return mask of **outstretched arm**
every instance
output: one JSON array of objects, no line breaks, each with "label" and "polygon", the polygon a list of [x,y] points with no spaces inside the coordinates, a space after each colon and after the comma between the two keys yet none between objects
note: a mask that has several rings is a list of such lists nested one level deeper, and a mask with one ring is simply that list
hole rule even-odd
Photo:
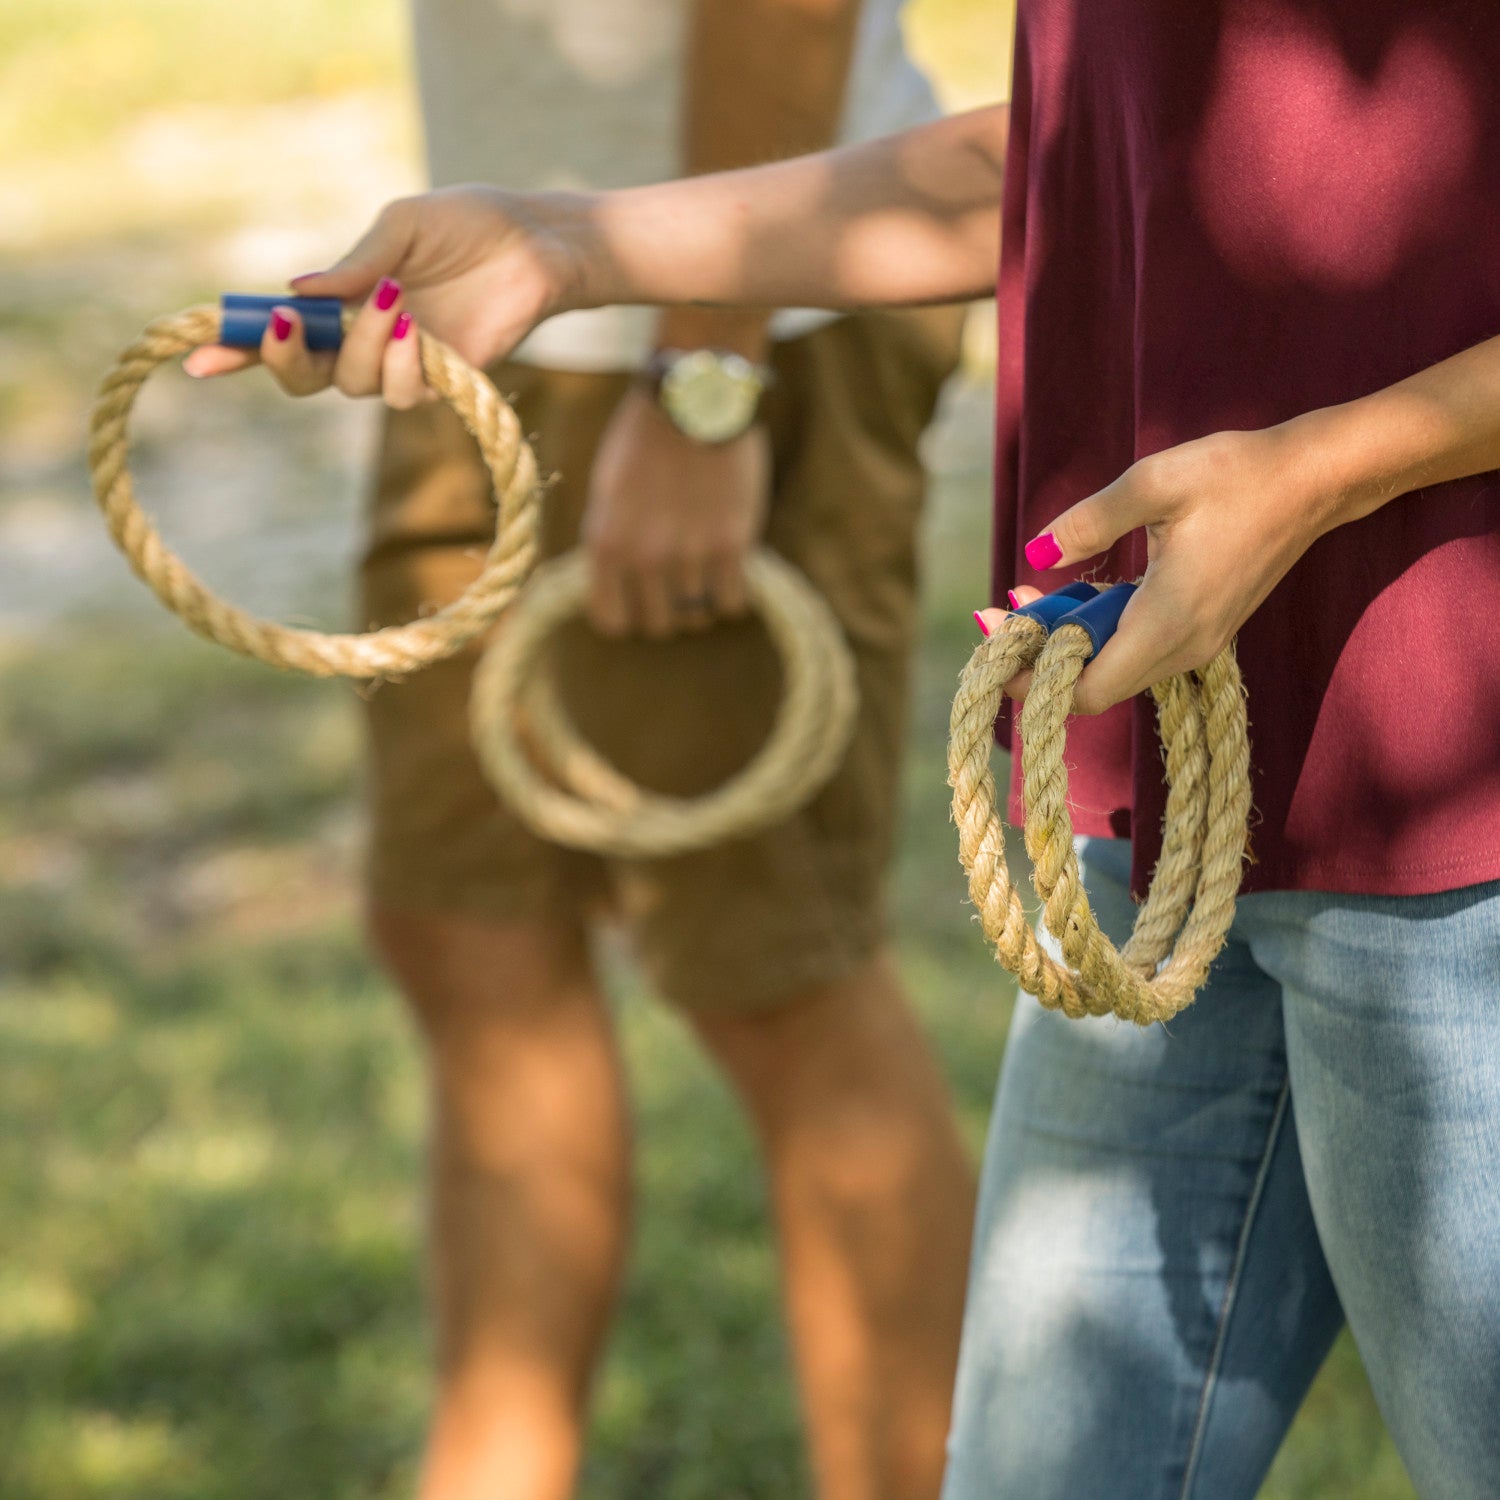
[{"label": "outstretched arm", "polygon": [[964,301],[990,294],[998,264],[999,214],[1008,111],[997,106],[923,126],[884,140],[766,166],[605,196],[591,222],[594,246],[585,261],[599,280],[584,283],[588,300],[735,306],[803,305],[842,309]]},{"label": "outstretched arm", "polygon": [[[330,383],[355,396],[394,390],[401,404],[418,398],[414,340],[389,338],[402,313],[408,313],[474,363],[487,363],[509,352],[536,323],[559,311],[614,303],[738,307],[816,306],[837,309],[965,301],[991,292],[998,258],[999,211],[1008,111],[997,105],[864,144],[779,163],[609,194],[519,194],[485,186],[447,189],[393,202],[349,253],[330,270],[295,278],[299,293],[357,300],[389,282],[397,283],[395,297],[376,293],[352,328],[338,357],[307,353],[294,315],[283,337],[269,329],[259,354],[288,388],[302,394]],[[221,374],[248,362],[237,350],[202,350],[187,362],[195,374]]]}]

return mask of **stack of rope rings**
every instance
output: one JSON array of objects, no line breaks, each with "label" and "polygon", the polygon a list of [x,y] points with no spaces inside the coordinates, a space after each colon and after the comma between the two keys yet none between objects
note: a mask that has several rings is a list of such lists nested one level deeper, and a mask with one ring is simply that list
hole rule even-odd
[{"label": "stack of rope rings", "polygon": [[[1089,601],[1090,586],[1074,585],[1011,615],[976,649],[962,675],[950,722],[949,775],[962,862],[982,928],[1002,963],[1043,1005],[1074,1017],[1111,1013],[1142,1026],[1173,1017],[1191,1002],[1223,944],[1232,919],[1246,850],[1250,796],[1248,732],[1243,686],[1231,643],[1199,672],[1169,677],[1153,687],[1168,786],[1162,853],[1130,941],[1118,951],[1098,927],[1080,880],[1067,801],[1064,728],[1078,677],[1115,624],[1133,586],[1123,584]],[[1020,716],[1025,841],[1046,926],[1063,955],[1061,964],[1041,946],[1008,873],[990,759],[994,724],[1006,682],[1029,668],[1034,674]]]},{"label": "stack of rope rings", "polygon": [[[748,589],[784,662],[786,690],[769,738],[748,764],[719,789],[692,801],[649,794],[608,766],[574,731],[546,675],[536,672],[546,638],[584,600],[585,563],[576,553],[537,570],[538,467],[514,412],[485,377],[439,340],[419,335],[425,381],[453,408],[478,444],[497,494],[496,535],[479,575],[457,599],[428,617],[363,634],[325,634],[262,620],[222,602],[168,549],[136,501],[129,467],[129,417],[140,390],[155,368],[206,343],[257,344],[272,305],[290,301],[303,312],[310,338],[316,327],[333,348],[341,335],[341,311],[329,300],[226,297],[223,308],[204,304],[154,321],[124,350],[101,383],[90,423],[89,456],[94,492],[112,536],[139,577],[195,632],[238,653],[310,675],[376,679],[399,677],[452,655],[508,611],[505,629],[476,670],[472,720],[478,754],[497,788],[534,831],[557,842],[620,856],[661,856],[712,845],[775,823],[809,800],[838,768],[852,736],[858,700],[852,656],[829,606],[793,568],[767,551],[749,559]],[[549,784],[523,752],[517,727],[525,711],[528,742],[553,779]]]},{"label": "stack of rope rings", "polygon": [[582,739],[567,718],[543,665],[544,647],[559,625],[582,610],[589,576],[586,559],[577,552],[539,568],[476,671],[470,708],[473,743],[488,777],[527,825],[552,842],[631,858],[656,857],[702,848],[780,821],[804,804],[834,774],[853,733],[858,697],[852,658],[832,610],[792,566],[766,549],[747,559],[746,578],[749,595],[784,663],[784,694],[768,738],[748,764],[719,788],[691,801],[648,792],[607,765]]}]

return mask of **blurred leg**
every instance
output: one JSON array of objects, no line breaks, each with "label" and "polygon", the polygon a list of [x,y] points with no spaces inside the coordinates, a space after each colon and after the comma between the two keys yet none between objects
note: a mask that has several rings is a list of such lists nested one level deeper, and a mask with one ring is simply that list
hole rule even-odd
[{"label": "blurred leg", "polygon": [[812,987],[772,1011],[693,1015],[700,1036],[740,1092],[758,1133],[768,1165],[784,1270],[785,1295],[808,1418],[814,1470],[822,1500],[929,1500],[940,1488],[973,1209],[973,1177],[956,1132],[946,1089],[888,960],[880,956],[839,981]]},{"label": "blurred leg", "polygon": [[[555,1500],[573,1491],[587,1386],[617,1287],[628,1213],[626,1110],[608,1014],[589,968],[579,924],[604,890],[599,862],[536,840],[500,803],[482,775],[469,743],[467,708],[477,645],[427,670],[381,686],[364,700],[370,724],[372,816],[371,881],[374,935],[424,1032],[431,1080],[431,1268],[440,1366],[438,1396],[423,1478],[422,1500]],[[363,574],[365,623],[378,626],[414,618],[453,599],[477,575],[494,529],[491,483],[461,422],[444,406],[387,414]],[[570,545],[597,440],[627,377],[567,374],[510,364],[493,371],[500,389],[515,393],[523,430],[535,434],[542,470],[563,475],[549,492],[542,529],[549,554]]]},{"label": "blurred leg", "polygon": [[[884,877],[892,850],[917,603],[915,541],[926,484],[917,445],[957,354],[962,313],[948,308],[848,317],[774,347],[775,381],[760,409],[777,456],[766,540],[811,580],[835,612],[855,655],[861,711],[850,748],[835,776],[807,806],[775,826],[708,850],[615,868],[622,906],[633,917],[639,955],[657,990],[689,1016],[752,1113],[769,1167],[814,1466],[824,1500],[934,1500],[939,1484],[974,1191],[942,1083],[887,963],[876,958],[885,942]],[[762,627],[752,619],[667,643],[568,641],[559,660],[567,706],[582,730],[627,775],[677,796],[692,796],[724,782],[759,748],[783,694],[783,673]]]},{"label": "blurred leg", "polygon": [[628,1226],[628,1120],[613,1032],[579,931],[542,921],[501,924],[448,914],[377,908],[371,919],[376,940],[424,1032],[432,1085],[431,1254],[438,1345],[439,1391],[421,1487],[421,1500],[561,1500],[574,1490],[589,1381],[616,1297]]}]

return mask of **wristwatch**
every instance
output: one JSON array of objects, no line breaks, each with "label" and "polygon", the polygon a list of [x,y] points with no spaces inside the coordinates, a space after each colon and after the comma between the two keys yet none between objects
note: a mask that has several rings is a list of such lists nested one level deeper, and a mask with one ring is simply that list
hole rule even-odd
[{"label": "wristwatch", "polygon": [[646,368],[645,378],[658,405],[683,434],[697,442],[714,445],[725,443],[743,434],[754,421],[762,394],[771,382],[771,371],[734,352],[704,348],[688,350],[667,348],[655,352]]}]

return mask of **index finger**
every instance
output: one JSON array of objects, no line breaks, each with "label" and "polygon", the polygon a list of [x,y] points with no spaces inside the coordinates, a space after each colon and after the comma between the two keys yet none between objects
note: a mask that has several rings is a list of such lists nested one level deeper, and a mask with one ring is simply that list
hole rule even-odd
[{"label": "index finger", "polygon": [[1181,635],[1169,616],[1162,615],[1155,606],[1154,597],[1143,588],[1132,597],[1122,613],[1116,633],[1085,668],[1075,687],[1073,712],[1086,715],[1096,715],[1140,693],[1177,670],[1174,662]]},{"label": "index finger", "polygon": [[289,283],[299,295],[335,297],[347,302],[359,300],[373,290],[383,277],[392,276],[401,270],[411,248],[417,213],[412,199],[398,199],[386,205],[360,240],[330,268],[293,277]]},{"label": "index finger", "polygon": [[259,350],[246,349],[221,345],[204,345],[191,351],[183,361],[183,370],[193,378],[208,378],[237,372],[260,362]]}]

